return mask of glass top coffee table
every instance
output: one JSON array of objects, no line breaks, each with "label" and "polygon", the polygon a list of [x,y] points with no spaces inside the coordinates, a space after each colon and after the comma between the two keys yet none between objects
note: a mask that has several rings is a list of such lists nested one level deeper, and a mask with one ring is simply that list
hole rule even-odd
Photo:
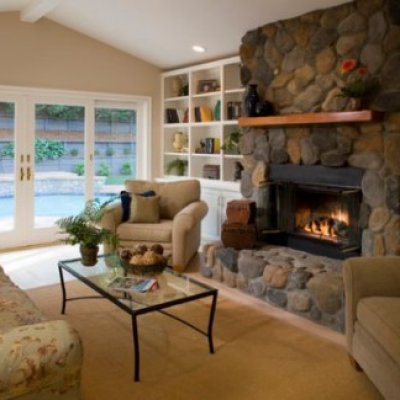
[{"label": "glass top coffee table", "polygon": [[[140,381],[140,358],[137,316],[151,312],[157,311],[174,319],[190,327],[208,338],[209,349],[210,353],[214,353],[212,332],[218,293],[217,289],[208,286],[196,280],[167,268],[160,274],[155,275],[158,286],[156,290],[143,293],[132,291],[123,291],[109,288],[109,284],[118,277],[134,276],[122,267],[117,256],[99,256],[97,264],[91,267],[84,266],[79,258],[58,262],[62,294],[62,306],[61,313],[64,314],[66,309],[66,303],[73,300],[95,298],[102,298],[107,299],[131,315],[134,353],[134,381]],[[211,304],[207,331],[202,330],[196,326],[169,313],[165,309],[176,305],[193,301],[211,296]],[[64,281],[64,271],[71,274],[98,293],[96,296],[89,296],[68,298]]]}]

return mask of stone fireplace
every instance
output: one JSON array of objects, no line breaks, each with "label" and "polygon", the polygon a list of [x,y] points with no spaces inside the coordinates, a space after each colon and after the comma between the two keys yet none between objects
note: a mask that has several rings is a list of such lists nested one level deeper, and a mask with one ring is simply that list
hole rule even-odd
[{"label": "stone fireplace", "polygon": [[[282,216],[296,211],[287,209],[289,200],[275,199],[278,203],[273,205],[266,192],[280,193],[284,189],[287,196],[294,196],[302,202],[303,216],[297,210],[297,220],[302,220],[304,228],[283,226],[287,238],[293,239],[293,234],[307,238],[307,230],[314,231],[313,240],[320,234],[321,210],[307,208],[304,197],[300,200],[295,188],[290,183],[313,186],[317,189],[350,195],[348,191],[353,191],[352,210],[348,244],[340,246],[344,252],[329,252],[324,254],[340,258],[356,254],[371,255],[400,254],[400,138],[400,80],[397,72],[400,68],[400,30],[398,10],[390,0],[360,0],[325,10],[316,11],[296,18],[267,25],[249,32],[243,37],[240,51],[242,63],[242,84],[257,84],[260,95],[274,104],[276,114],[287,115],[309,112],[313,113],[346,111],[349,100],[338,95],[347,78],[341,74],[340,65],[344,60],[352,58],[368,69],[371,79],[378,83],[379,90],[364,99],[364,108],[382,111],[381,116],[368,122],[279,126],[264,128],[244,128],[240,148],[244,158],[241,184],[242,196],[256,200],[261,216],[273,208],[278,213],[276,235],[267,233],[274,221],[259,220],[264,237],[276,242],[282,230]],[[346,221],[328,213],[323,223],[335,230]],[[334,242],[342,237],[336,234]],[[325,234],[319,239],[328,239]],[[295,221],[296,215],[289,215]]]},{"label": "stone fireplace", "polygon": [[243,36],[240,52],[242,62],[241,77],[243,85],[256,84],[261,98],[272,102],[277,115],[347,111],[350,100],[339,96],[341,87],[352,77],[342,75],[340,68],[344,60],[355,59],[358,65],[366,68],[377,89],[364,98],[364,109],[380,111],[381,115],[374,115],[368,122],[279,125],[264,127],[243,127],[240,146],[243,168],[241,180],[241,191],[244,197],[256,201],[258,209],[258,227],[264,247],[239,251],[214,244],[205,247],[206,262],[202,269],[203,275],[237,288],[277,306],[338,330],[344,330],[342,266],[341,259],[356,255],[400,255],[400,77],[400,9],[398,0],[358,0],[336,7],[317,11],[292,19],[269,24],[248,32]]}]

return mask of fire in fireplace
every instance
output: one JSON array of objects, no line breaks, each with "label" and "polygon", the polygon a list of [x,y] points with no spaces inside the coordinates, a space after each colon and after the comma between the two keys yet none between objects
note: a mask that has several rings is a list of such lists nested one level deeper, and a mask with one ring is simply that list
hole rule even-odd
[{"label": "fire in fireplace", "polygon": [[330,189],[325,189],[308,186],[302,186],[298,185],[296,193],[294,214],[295,222],[295,232],[306,235],[310,235],[312,238],[331,241],[337,243],[343,242],[347,240],[349,235],[350,227],[349,221],[350,217],[348,211],[344,206],[343,202],[338,199],[338,192],[329,193]]}]

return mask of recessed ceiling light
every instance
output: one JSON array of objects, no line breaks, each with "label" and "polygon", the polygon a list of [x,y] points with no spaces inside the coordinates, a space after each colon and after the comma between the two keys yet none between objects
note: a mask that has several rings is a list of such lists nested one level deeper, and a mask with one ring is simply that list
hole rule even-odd
[{"label": "recessed ceiling light", "polygon": [[198,45],[193,45],[192,48],[192,50],[198,53],[203,53],[207,50],[202,46]]}]

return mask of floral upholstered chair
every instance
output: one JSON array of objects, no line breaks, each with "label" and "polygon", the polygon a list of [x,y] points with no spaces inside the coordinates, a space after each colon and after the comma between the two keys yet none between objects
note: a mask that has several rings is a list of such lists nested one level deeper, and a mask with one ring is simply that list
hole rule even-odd
[{"label": "floral upholstered chair", "polygon": [[45,321],[40,312],[25,293],[11,282],[0,266],[0,400],[16,399],[23,400],[56,399],[65,400],[79,399],[80,375],[82,360],[82,348],[79,336],[65,320]]}]

